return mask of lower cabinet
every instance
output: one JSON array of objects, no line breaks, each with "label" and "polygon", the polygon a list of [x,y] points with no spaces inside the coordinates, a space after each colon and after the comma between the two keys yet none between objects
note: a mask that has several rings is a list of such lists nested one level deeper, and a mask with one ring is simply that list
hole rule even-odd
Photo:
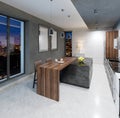
[{"label": "lower cabinet", "polygon": [[104,63],[106,72],[107,74],[109,84],[111,91],[113,97],[113,83],[114,73],[112,69],[109,64],[109,61],[106,59]]},{"label": "lower cabinet", "polygon": [[109,64],[109,61],[106,59],[104,62],[104,64],[106,72],[108,78],[109,84],[111,91],[114,103],[115,103],[116,110],[119,116],[120,115],[120,111],[118,110],[120,110],[119,106],[120,108],[119,102],[119,98],[120,94],[119,90],[119,86],[120,82],[119,84],[120,77],[120,73],[113,72],[113,71]]},{"label": "lower cabinet", "polygon": [[116,108],[118,114],[120,115],[120,114],[119,110],[120,112],[119,105],[119,94],[120,94],[119,90],[119,86],[120,82],[119,84],[120,80],[119,82],[120,77],[120,73],[115,73],[113,83],[113,98]]}]

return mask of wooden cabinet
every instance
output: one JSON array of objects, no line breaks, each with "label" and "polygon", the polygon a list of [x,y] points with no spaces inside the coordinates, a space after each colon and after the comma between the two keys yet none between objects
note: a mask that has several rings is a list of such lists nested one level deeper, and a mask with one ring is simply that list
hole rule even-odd
[{"label": "wooden cabinet", "polygon": [[72,56],[72,32],[65,32],[65,56],[70,57]]},{"label": "wooden cabinet", "polygon": [[118,31],[110,31],[106,32],[106,57],[107,59],[114,58],[118,58],[118,49],[115,49],[114,46],[114,39],[118,37]]}]

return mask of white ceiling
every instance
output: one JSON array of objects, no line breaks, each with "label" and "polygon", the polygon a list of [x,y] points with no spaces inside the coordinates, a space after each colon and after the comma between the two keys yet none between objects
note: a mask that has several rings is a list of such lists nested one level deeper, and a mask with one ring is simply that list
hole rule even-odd
[{"label": "white ceiling", "polygon": [[[66,30],[70,29],[74,29],[83,28],[87,29],[87,27],[85,23],[81,17],[71,1],[72,0],[53,0],[53,2],[52,2],[49,0],[0,0],[1,1],[12,6],[28,13],[37,17],[53,24]],[[64,12],[61,12],[61,9],[64,9]],[[72,16],[69,19],[68,15]]]}]

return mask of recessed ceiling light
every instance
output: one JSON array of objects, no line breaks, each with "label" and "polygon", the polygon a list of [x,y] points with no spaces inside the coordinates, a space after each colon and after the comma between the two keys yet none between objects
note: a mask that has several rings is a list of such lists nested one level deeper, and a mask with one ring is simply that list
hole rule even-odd
[{"label": "recessed ceiling light", "polygon": [[62,12],[64,12],[64,9],[61,9]]},{"label": "recessed ceiling light", "polygon": [[68,19],[69,18],[72,16],[68,15]]},{"label": "recessed ceiling light", "polygon": [[98,10],[96,9],[94,9],[94,14],[97,14],[98,12]]}]

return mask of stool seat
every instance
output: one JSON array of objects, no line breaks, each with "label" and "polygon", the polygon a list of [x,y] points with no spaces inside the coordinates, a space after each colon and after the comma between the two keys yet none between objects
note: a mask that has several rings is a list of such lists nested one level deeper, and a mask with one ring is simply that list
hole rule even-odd
[{"label": "stool seat", "polygon": [[49,57],[48,60],[47,58],[45,62],[51,63],[52,61],[51,57],[50,59]]}]

